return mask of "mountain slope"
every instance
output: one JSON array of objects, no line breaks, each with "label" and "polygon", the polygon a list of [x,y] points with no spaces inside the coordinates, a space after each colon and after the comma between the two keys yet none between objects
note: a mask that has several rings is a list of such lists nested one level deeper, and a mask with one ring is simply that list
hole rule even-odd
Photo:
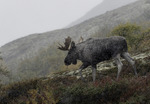
[{"label": "mountain slope", "polygon": [[99,15],[106,13],[105,12],[113,10],[120,7],[124,6],[133,2],[138,1],[136,0],[103,0],[103,2],[98,5],[91,10],[82,17],[79,19],[71,23],[68,27],[71,26],[73,26],[80,23],[93,17],[95,17]]},{"label": "mountain slope", "polygon": [[[135,56],[137,64],[138,77],[135,77],[132,71],[131,72],[132,68],[127,65],[129,64],[125,63],[122,72],[118,81],[116,80],[117,68],[109,68],[107,70],[105,65],[101,68],[106,70],[101,70],[97,72],[97,78],[95,83],[92,82],[91,70],[86,70],[85,74],[83,75],[87,74],[84,79],[85,79],[86,83],[81,81],[81,79],[76,78],[79,71],[78,72],[73,74],[72,71],[60,72],[56,74],[54,72],[54,74],[53,78],[49,77],[45,77],[32,80],[29,80],[11,84],[9,85],[0,87],[1,92],[0,93],[0,100],[1,104],[120,104],[118,103],[127,104],[149,104],[150,102],[150,89],[149,91],[150,83],[150,51],[148,51],[145,53],[142,53],[136,56]],[[144,58],[142,54],[146,55],[144,56]],[[108,64],[108,62],[105,63]]]},{"label": "mountain slope", "polygon": [[86,39],[92,36],[96,33],[98,32],[100,34],[97,36],[101,37],[104,36],[109,32],[110,32],[113,27],[121,23],[131,22],[134,23],[143,23],[143,21],[148,22],[150,22],[150,4],[149,0],[141,0],[136,2],[109,12],[107,12],[104,14],[88,20],[83,22],[82,23],[77,25],[70,28],[58,30],[42,33],[37,34],[33,34],[23,38],[18,39],[5,45],[0,48],[1,53],[2,51],[2,56],[4,59],[9,68],[15,70],[17,66],[23,59],[35,56],[39,51],[39,50],[43,48],[47,48],[56,43],[60,41],[61,42],[63,42],[65,37],[68,36],[70,36],[75,40],[79,39],[80,35],[81,36],[85,39]]}]

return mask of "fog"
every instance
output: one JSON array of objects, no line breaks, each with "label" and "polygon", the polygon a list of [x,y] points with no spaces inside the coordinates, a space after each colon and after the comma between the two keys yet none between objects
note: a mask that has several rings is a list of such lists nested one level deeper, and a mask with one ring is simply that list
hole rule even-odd
[{"label": "fog", "polygon": [[1,46],[11,41],[24,36],[35,33],[39,33],[53,30],[63,28],[68,25],[72,22],[83,16],[85,14],[91,9],[103,1],[101,0],[0,0],[0,46]]}]

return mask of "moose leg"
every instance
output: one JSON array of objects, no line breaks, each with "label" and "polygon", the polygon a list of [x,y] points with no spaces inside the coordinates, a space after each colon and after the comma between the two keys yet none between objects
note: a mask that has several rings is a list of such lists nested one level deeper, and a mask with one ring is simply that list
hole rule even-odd
[{"label": "moose leg", "polygon": [[96,65],[92,65],[92,72],[93,82],[95,82],[96,78]]},{"label": "moose leg", "polygon": [[132,66],[134,70],[135,75],[137,76],[137,70],[136,72],[135,62],[131,57],[128,52],[124,52],[122,55],[124,59],[128,61]]},{"label": "moose leg", "polygon": [[120,73],[122,69],[123,64],[122,63],[120,59],[120,54],[118,54],[115,59],[116,65],[117,63],[118,70],[117,77],[117,81],[119,79]]},{"label": "moose leg", "polygon": [[84,81],[82,73],[82,70],[88,67],[90,65],[83,63],[85,64],[81,64],[83,65],[79,68],[80,77],[81,75],[81,80]]}]

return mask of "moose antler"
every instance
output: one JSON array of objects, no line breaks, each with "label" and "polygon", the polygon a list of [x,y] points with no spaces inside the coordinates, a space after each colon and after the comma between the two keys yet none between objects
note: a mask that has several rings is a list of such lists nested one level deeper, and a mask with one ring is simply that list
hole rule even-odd
[{"label": "moose antler", "polygon": [[82,41],[84,40],[82,36],[81,36],[79,40],[78,39],[78,43],[84,42]]},{"label": "moose antler", "polygon": [[66,38],[65,39],[64,45],[66,46],[64,46],[60,44],[59,43],[58,49],[65,51],[69,50],[69,47],[71,42],[71,38],[69,36]]}]

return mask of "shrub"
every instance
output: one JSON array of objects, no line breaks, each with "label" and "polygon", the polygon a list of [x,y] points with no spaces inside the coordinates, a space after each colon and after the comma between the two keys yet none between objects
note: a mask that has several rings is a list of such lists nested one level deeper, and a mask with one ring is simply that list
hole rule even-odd
[{"label": "shrub", "polygon": [[130,51],[136,50],[137,49],[139,44],[140,44],[140,40],[141,41],[143,36],[141,31],[141,27],[135,24],[125,23],[127,24],[121,24],[114,28],[112,32],[111,31],[111,35],[116,36],[122,36],[126,38],[129,48]]}]

